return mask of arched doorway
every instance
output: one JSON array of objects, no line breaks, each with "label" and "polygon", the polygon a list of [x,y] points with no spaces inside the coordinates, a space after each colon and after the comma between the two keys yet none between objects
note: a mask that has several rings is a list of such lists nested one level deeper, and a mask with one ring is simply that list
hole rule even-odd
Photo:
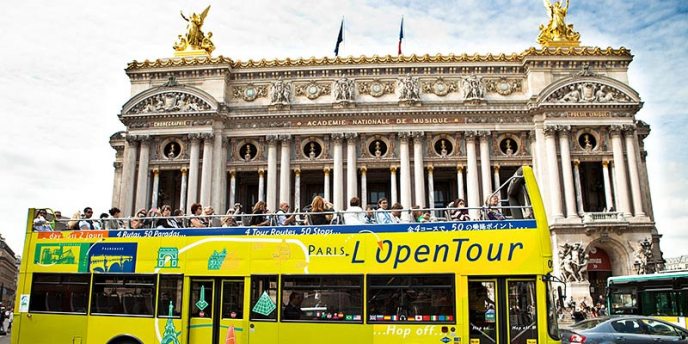
[{"label": "arched doorway", "polygon": [[590,293],[594,304],[598,302],[603,302],[606,297],[606,279],[612,275],[611,261],[606,251],[598,247],[592,246],[588,252],[589,258],[587,267],[588,273],[588,279],[590,283]]}]

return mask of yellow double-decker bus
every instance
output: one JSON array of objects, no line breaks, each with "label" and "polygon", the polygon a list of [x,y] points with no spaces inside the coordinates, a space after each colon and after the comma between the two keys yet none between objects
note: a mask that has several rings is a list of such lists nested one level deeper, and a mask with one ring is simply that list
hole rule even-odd
[{"label": "yellow double-decker bus", "polygon": [[525,166],[500,191],[508,202],[499,209],[508,216],[499,220],[354,225],[235,227],[224,228],[54,231],[36,232],[31,230],[35,209],[30,209],[15,309],[12,343],[164,344],[269,343],[513,343],[518,344],[559,343],[555,308],[549,283],[552,264],[550,237],[541,198],[531,169]]}]

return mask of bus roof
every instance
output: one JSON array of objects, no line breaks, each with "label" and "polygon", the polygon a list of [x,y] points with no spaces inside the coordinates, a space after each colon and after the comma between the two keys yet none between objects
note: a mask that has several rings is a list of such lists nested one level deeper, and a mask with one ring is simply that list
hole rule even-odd
[{"label": "bus roof", "polygon": [[608,278],[608,285],[629,283],[636,282],[640,282],[662,280],[668,280],[678,278],[684,278],[688,277],[688,271],[681,271],[677,272],[661,273],[654,274],[638,275],[616,276]]}]

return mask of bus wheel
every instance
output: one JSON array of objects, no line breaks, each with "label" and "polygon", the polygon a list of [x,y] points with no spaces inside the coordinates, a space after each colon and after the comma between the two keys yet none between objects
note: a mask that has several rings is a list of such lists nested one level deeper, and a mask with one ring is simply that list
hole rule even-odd
[{"label": "bus wheel", "polygon": [[108,342],[108,344],[143,344],[138,340],[131,337],[125,336],[123,337],[118,337],[113,339]]}]

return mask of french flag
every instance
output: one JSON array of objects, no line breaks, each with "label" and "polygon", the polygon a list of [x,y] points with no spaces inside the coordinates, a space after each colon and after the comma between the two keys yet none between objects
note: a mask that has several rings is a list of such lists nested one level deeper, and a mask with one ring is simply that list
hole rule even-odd
[{"label": "french flag", "polygon": [[398,55],[401,55],[402,53],[402,41],[404,37],[403,23],[403,18],[402,16],[401,22],[399,35],[398,48]]}]

